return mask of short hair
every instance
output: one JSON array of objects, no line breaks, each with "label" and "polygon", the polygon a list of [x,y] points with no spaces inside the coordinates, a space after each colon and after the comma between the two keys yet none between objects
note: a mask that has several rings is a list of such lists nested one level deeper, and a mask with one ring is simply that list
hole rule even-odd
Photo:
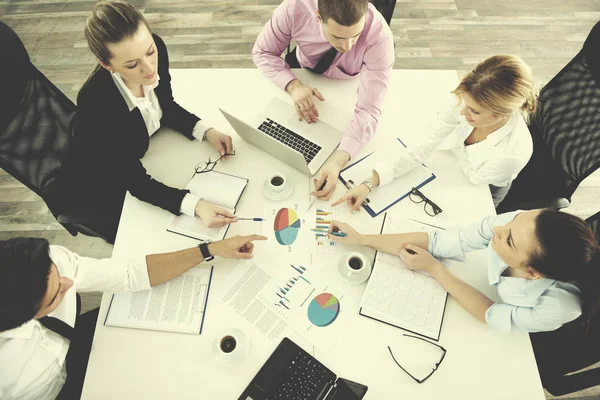
[{"label": "short hair", "polygon": [[324,23],[326,23],[330,18],[340,25],[345,26],[351,26],[357,24],[366,13],[368,8],[368,0],[318,0],[318,9]]},{"label": "short hair", "polygon": [[464,77],[453,93],[461,100],[463,94],[469,94],[480,105],[486,110],[495,114],[505,116],[510,115],[519,111],[527,122],[531,114],[536,110],[538,93],[533,81],[531,68],[519,57],[512,55],[495,55],[483,61]]},{"label": "short hair", "polygon": [[47,290],[48,278],[52,262],[49,253],[49,244],[47,240],[39,238],[14,238],[4,241],[0,241],[0,332],[16,328],[34,318],[40,307]]},{"label": "short hair", "polygon": [[90,17],[88,17],[84,29],[84,33],[89,47],[92,52],[99,60],[108,65],[112,55],[107,45],[118,43],[125,39],[132,37],[138,30],[142,22],[150,32],[150,28],[142,13],[132,5],[122,1],[102,1],[95,6]]}]

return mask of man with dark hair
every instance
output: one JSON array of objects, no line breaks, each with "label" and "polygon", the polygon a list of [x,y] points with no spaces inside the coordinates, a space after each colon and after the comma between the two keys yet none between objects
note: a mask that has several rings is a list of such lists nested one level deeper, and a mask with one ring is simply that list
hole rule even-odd
[{"label": "man with dark hair", "polygon": [[[345,131],[338,149],[323,167],[315,184],[317,190],[326,181],[324,189],[312,193],[321,199],[329,199],[334,190],[341,169],[369,140],[375,133],[381,112],[380,108],[387,90],[387,84],[394,62],[393,36],[384,18],[368,0],[285,0],[277,8],[259,35],[252,51],[253,60],[259,69],[278,86],[291,94],[299,120],[305,119],[307,123],[316,122],[319,116],[315,98],[325,101],[318,89],[302,84],[289,68],[307,68],[316,73],[335,79],[348,79],[361,75],[354,118]],[[282,59],[281,54],[293,39],[297,42],[296,48]]]},{"label": "man with dark hair", "polygon": [[267,240],[263,235],[239,236],[176,252],[150,255],[130,260],[105,259],[99,260],[79,256],[60,246],[50,246],[45,239],[19,238],[0,242],[0,398],[17,400],[34,399],[79,399],[82,389],[98,313],[98,309],[79,316],[80,300],[76,292],[100,291],[113,293],[144,290],[177,277],[203,261],[204,257],[217,256],[225,258],[252,258],[254,240]]}]

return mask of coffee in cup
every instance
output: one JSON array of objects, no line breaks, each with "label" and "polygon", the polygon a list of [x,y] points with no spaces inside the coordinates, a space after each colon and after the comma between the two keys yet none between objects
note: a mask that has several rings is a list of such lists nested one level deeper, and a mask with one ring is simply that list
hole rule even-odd
[{"label": "coffee in cup", "polygon": [[363,282],[369,278],[372,268],[371,263],[367,257],[358,252],[350,252],[343,255],[340,259],[338,265],[338,271],[343,278],[350,283],[357,284]]},{"label": "coffee in cup", "polygon": [[355,256],[349,258],[348,263],[349,267],[353,270],[358,271],[362,269],[364,264],[361,258]]},{"label": "coffee in cup", "polygon": [[286,184],[286,180],[285,175],[284,175],[280,173],[276,173],[268,177],[268,184],[270,188],[273,192],[277,193],[281,192],[284,188]]},{"label": "coffee in cup", "polygon": [[236,349],[237,343],[236,339],[232,336],[228,335],[221,339],[220,345],[220,349],[225,353],[230,353]]}]

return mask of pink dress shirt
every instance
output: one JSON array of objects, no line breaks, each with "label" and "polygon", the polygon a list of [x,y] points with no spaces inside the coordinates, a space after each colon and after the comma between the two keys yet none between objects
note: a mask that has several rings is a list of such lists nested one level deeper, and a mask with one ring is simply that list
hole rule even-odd
[{"label": "pink dress shirt", "polygon": [[[354,118],[343,134],[339,149],[345,151],[352,157],[366,144],[375,133],[381,112],[380,108],[387,90],[387,85],[394,62],[393,36],[383,16],[369,2],[364,29],[358,40],[349,52],[337,54],[331,66],[323,75],[335,79],[347,79],[355,77],[360,73],[360,80]],[[292,39],[297,42],[296,53],[300,66],[314,68],[321,56],[332,47],[326,38],[321,24],[315,12],[318,8],[316,0],[285,0],[277,8],[259,35],[252,51],[253,60],[257,67],[279,87],[284,89],[295,77],[281,55]]]}]

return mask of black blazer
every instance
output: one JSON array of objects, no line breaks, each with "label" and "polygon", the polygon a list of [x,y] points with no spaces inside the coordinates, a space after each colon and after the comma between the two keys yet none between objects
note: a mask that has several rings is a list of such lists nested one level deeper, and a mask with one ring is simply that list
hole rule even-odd
[{"label": "black blazer", "polygon": [[[160,207],[178,215],[182,199],[188,191],[169,187],[155,180],[147,173],[140,160],[145,154],[149,146],[149,135],[141,113],[137,107],[131,112],[108,71],[99,66],[88,79],[78,94],[78,119],[76,131],[69,154],[69,158],[64,167],[63,194],[70,209],[92,211],[96,215],[114,215],[119,217],[127,189],[139,199]],[[158,72],[160,80],[155,92],[163,112],[161,123],[178,131],[191,140],[193,129],[199,118],[184,109],[174,101],[170,82],[169,61],[166,46],[160,37],[153,34],[158,54]]]}]

